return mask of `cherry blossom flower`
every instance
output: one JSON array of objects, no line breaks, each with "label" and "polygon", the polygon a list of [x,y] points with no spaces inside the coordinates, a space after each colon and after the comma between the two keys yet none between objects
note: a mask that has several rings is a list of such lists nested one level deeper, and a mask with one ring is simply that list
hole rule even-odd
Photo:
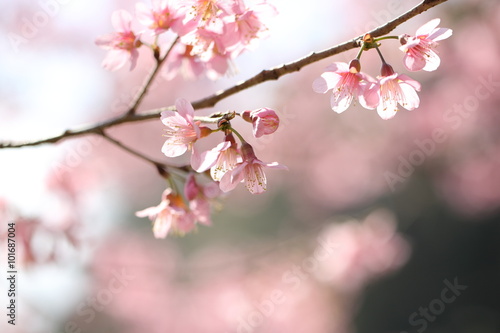
[{"label": "cherry blossom flower", "polygon": [[220,195],[220,190],[217,183],[213,182],[203,185],[198,184],[196,180],[195,175],[191,173],[187,177],[184,190],[186,197],[189,201],[189,206],[190,210],[193,214],[198,222],[205,225],[211,225],[211,205],[210,201]]},{"label": "cherry blossom flower", "polygon": [[181,43],[177,43],[173,48],[169,55],[165,64],[165,70],[161,73],[167,80],[171,80],[180,72],[183,77],[187,79],[194,79],[199,77],[205,72],[205,67],[197,55],[192,54],[193,45],[186,45]]},{"label": "cherry blossom flower", "polygon": [[382,119],[389,119],[393,117],[398,110],[398,103],[406,109],[411,110],[418,108],[420,100],[416,91],[420,91],[420,83],[403,74],[395,73],[392,67],[384,62],[381,71],[381,76],[378,77],[378,81],[380,97],[380,102],[377,108],[377,112]]},{"label": "cherry blossom flower", "polygon": [[185,15],[188,7],[176,0],[152,0],[152,9],[148,8],[145,4],[141,2],[136,4],[136,15],[139,22],[150,29],[152,29],[156,35],[160,34],[170,29],[180,36],[184,35],[196,28],[196,22],[192,21],[184,22]]},{"label": "cherry blossom flower", "polygon": [[234,169],[236,165],[242,161],[235,142],[233,135],[229,134],[226,138],[226,140],[210,150],[199,154],[194,149],[191,161],[191,165],[194,170],[201,173],[209,169],[213,180],[216,181],[220,181],[223,175],[228,171]]},{"label": "cherry blossom flower", "polygon": [[161,113],[161,120],[168,128],[165,135],[167,139],[162,148],[162,152],[168,157],[176,157],[181,155],[191,148],[194,142],[201,137],[206,135],[211,131],[208,128],[199,126],[200,122],[194,122],[194,110],[191,104],[186,100],[181,98],[176,100],[176,112],[167,110]]},{"label": "cherry blossom flower", "polygon": [[105,69],[113,71],[117,70],[124,66],[129,59],[131,61],[130,70],[135,68],[139,54],[137,48],[141,46],[140,35],[137,35],[132,31],[131,26],[132,17],[130,13],[124,10],[118,10],[112,13],[112,24],[116,31],[115,33],[101,36],[96,39],[95,43],[102,48],[109,50],[102,64]]},{"label": "cherry blossom flower", "polygon": [[245,181],[246,188],[253,194],[258,194],[263,193],[266,189],[267,182],[263,167],[267,167],[277,169],[283,169],[287,170],[287,167],[276,162],[268,163],[263,162],[256,157],[252,147],[247,143],[243,143],[241,149],[243,162],[237,164],[235,168],[226,172],[220,182],[220,187],[223,192],[227,192],[233,190],[240,182]]},{"label": "cherry blossom flower", "polygon": [[452,30],[447,28],[438,28],[441,19],[436,18],[421,26],[416,32],[416,36],[404,35],[400,36],[400,40],[403,45],[399,49],[405,53],[404,59],[404,64],[407,69],[411,71],[420,71],[418,70],[432,71],[436,70],[440,64],[440,59],[436,52],[433,49],[438,45],[437,41],[444,40],[452,35]]},{"label": "cherry blossom flower", "polygon": [[246,49],[251,49],[252,47],[259,38],[265,38],[269,30],[266,23],[278,13],[275,7],[265,1],[255,4],[249,8],[246,7],[243,1],[235,1],[232,7],[232,9],[235,14],[230,20],[226,20],[225,31],[223,38],[227,48],[231,50],[233,57],[238,55]]},{"label": "cherry blossom flower", "polygon": [[171,232],[182,235],[194,229],[195,225],[195,215],[191,212],[190,212],[183,199],[179,194],[174,194],[171,188],[167,188],[162,195],[162,199],[159,205],[154,207],[150,207],[140,211],[136,212],[136,216],[141,217],[148,217],[153,223],[153,233],[156,238],[164,238]]},{"label": "cherry blossom flower", "polygon": [[[369,214],[363,222],[352,220],[342,223],[336,223],[329,226],[320,236],[320,245],[316,251],[330,251],[325,260],[321,260],[317,270],[313,274],[320,280],[328,282],[337,288],[346,291],[355,292],[361,289],[372,280],[400,268],[410,257],[410,247],[406,240],[397,232],[397,225],[393,214],[385,210],[379,210]],[[325,248],[325,244],[330,245]]]},{"label": "cherry blossom flower", "polygon": [[331,89],[333,93],[331,100],[331,106],[334,111],[338,113],[344,112],[351,104],[355,96],[359,99],[361,105],[366,108],[371,109],[375,108],[378,104],[379,100],[375,85],[375,80],[368,75],[360,72],[360,65],[359,60],[355,59],[348,64],[341,62],[336,62],[326,68],[326,72],[323,73],[320,78],[316,79],[313,83],[313,91],[320,93],[325,93]]},{"label": "cherry blossom flower", "polygon": [[275,111],[271,109],[267,108],[261,108],[251,111],[247,110],[242,112],[241,116],[245,120],[253,124],[253,134],[257,139],[263,135],[268,135],[274,133],[278,129],[279,125],[279,118]]}]

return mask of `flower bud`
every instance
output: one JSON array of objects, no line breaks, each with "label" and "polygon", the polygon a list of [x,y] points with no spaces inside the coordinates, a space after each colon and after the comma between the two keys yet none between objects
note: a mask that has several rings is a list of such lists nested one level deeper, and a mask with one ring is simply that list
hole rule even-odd
[{"label": "flower bud", "polygon": [[244,120],[253,124],[253,132],[255,137],[258,138],[263,135],[267,135],[271,134],[275,132],[279,126],[279,118],[275,111],[271,109],[267,108],[261,108],[251,111],[244,111],[241,115]]}]

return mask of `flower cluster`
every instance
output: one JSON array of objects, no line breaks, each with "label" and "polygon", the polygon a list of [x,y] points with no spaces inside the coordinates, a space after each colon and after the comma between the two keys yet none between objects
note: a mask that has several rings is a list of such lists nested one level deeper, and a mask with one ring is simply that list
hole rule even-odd
[{"label": "flower cluster", "polygon": [[[165,134],[166,140],[161,151],[168,157],[178,157],[191,150],[190,171],[186,177],[183,196],[178,192],[170,175],[166,175],[171,185],[164,191],[161,203],[155,207],[150,207],[135,214],[140,217],[149,217],[153,222],[153,230],[156,238],[163,238],[171,231],[178,234],[183,234],[194,229],[197,223],[210,225],[210,214],[212,202],[221,194],[235,189],[243,181],[251,194],[260,194],[266,190],[267,182],[264,168],[287,169],[287,167],[276,162],[266,163],[257,158],[252,146],[232,127],[231,120],[238,116],[248,122],[252,123],[254,136],[259,137],[273,133],[279,128],[279,118],[276,112],[269,108],[262,108],[254,110],[247,110],[240,113],[232,112],[214,114],[209,117],[195,117],[193,106],[186,100],[179,98],[176,102],[176,111],[162,111],[161,120],[166,127]],[[195,145],[197,141],[216,132],[220,132],[224,134],[223,140],[212,149],[200,152]],[[194,172],[201,174],[209,173],[210,179],[205,179],[205,185],[199,185]],[[212,129],[201,124],[217,124],[217,129]],[[235,135],[240,140],[240,145],[236,142]]]},{"label": "flower cluster", "polygon": [[[331,107],[335,112],[340,113],[346,110],[351,104],[354,98],[358,98],[361,105],[368,109],[376,109],[381,119],[389,119],[395,116],[398,109],[398,104],[408,110],[418,108],[420,100],[417,93],[420,89],[420,84],[406,75],[395,72],[392,66],[386,63],[378,48],[380,40],[392,38],[398,39],[402,45],[399,49],[405,53],[403,63],[408,71],[417,71],[421,70],[430,71],[436,70],[440,64],[440,60],[435,50],[438,41],[448,38],[452,35],[452,29],[439,28],[440,19],[433,19],[418,29],[415,36],[404,34],[400,36],[390,36],[374,39],[369,35],[365,35],[358,57],[349,63],[336,62],[329,66],[321,76],[313,82],[313,91],[320,93],[325,93],[330,90],[333,92],[331,99]],[[375,79],[361,71],[360,57],[363,51],[372,48],[376,48],[382,61],[381,74]]]},{"label": "flower cluster", "polygon": [[[267,21],[277,13],[275,8],[264,0],[249,6],[242,0],[153,0],[151,8],[142,3],[136,5],[136,19],[143,27],[142,31],[132,29],[132,15],[124,10],[117,10],[112,15],[112,22],[116,32],[98,37],[95,43],[109,51],[102,65],[109,70],[116,70],[124,66],[129,59],[131,71],[135,66],[139,55],[137,49],[144,45],[152,48],[158,60],[161,50],[158,44],[158,37],[167,32],[175,33],[177,37],[169,50],[165,54],[167,62],[165,75],[170,79],[180,72],[190,77],[197,77],[205,73],[210,79],[215,79],[225,74],[230,67],[231,61],[247,49],[252,49],[258,39],[266,36],[268,30]],[[142,37],[151,35],[155,38],[153,44],[148,44]]]}]

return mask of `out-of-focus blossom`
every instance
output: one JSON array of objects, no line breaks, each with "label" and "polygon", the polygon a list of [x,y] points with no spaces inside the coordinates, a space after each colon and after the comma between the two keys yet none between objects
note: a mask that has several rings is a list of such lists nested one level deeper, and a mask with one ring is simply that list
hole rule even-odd
[{"label": "out-of-focus blossom", "polygon": [[220,194],[220,190],[218,186],[215,182],[211,182],[205,185],[198,184],[194,174],[189,174],[186,180],[184,191],[186,197],[189,202],[189,206],[190,210],[194,215],[198,222],[207,225],[211,225],[211,207],[210,200],[216,198]]},{"label": "out-of-focus blossom", "polygon": [[233,190],[240,182],[245,181],[246,188],[253,194],[258,194],[263,193],[266,189],[267,182],[263,167],[267,167],[275,169],[283,169],[287,170],[287,167],[276,162],[268,163],[263,162],[256,157],[252,147],[247,143],[242,143],[241,152],[243,160],[242,162],[237,164],[235,168],[226,172],[220,182],[220,187],[222,191],[227,192]]},{"label": "out-of-focus blossom", "polygon": [[156,238],[165,238],[170,231],[182,235],[194,229],[195,225],[195,216],[190,212],[183,199],[179,194],[173,193],[172,188],[168,188],[163,192],[161,201],[158,206],[150,207],[140,211],[136,212],[136,216],[141,217],[148,217],[153,223],[153,233]]},{"label": "out-of-focus blossom", "polygon": [[326,260],[321,260],[316,275],[321,280],[327,281],[339,289],[350,291],[358,291],[371,280],[401,267],[409,259],[410,249],[408,244],[396,231],[396,225],[393,215],[385,211],[376,211],[368,216],[364,222],[352,221],[332,225],[322,233],[319,238],[322,242],[327,242],[332,248]]},{"label": "out-of-focus blossom", "polygon": [[399,49],[405,53],[404,59],[404,64],[407,69],[411,71],[420,71],[418,70],[432,71],[436,70],[440,64],[440,59],[436,52],[433,49],[438,45],[437,41],[444,40],[452,35],[452,30],[447,28],[439,28],[440,19],[436,18],[421,26],[416,32],[416,36],[404,35],[400,36],[400,40],[403,45]]},{"label": "out-of-focus blossom", "polygon": [[199,126],[200,122],[194,122],[194,110],[191,104],[186,99],[178,98],[175,103],[177,111],[163,111],[161,114],[161,120],[168,129],[166,131],[164,135],[167,139],[162,148],[162,152],[168,157],[176,157],[181,155],[191,148],[192,144],[202,136],[202,130]]},{"label": "out-of-focus blossom", "polygon": [[395,116],[395,115],[398,110],[398,103],[406,109],[411,110],[418,108],[420,102],[417,91],[420,91],[420,83],[412,79],[407,75],[395,73],[392,67],[386,63],[383,63],[381,71],[381,76],[378,77],[378,81],[380,97],[380,102],[377,108],[377,112],[382,119],[389,119]]},{"label": "out-of-focus blossom", "polygon": [[96,39],[95,43],[102,48],[109,50],[102,64],[105,69],[113,71],[117,70],[124,66],[127,61],[131,61],[130,70],[135,68],[139,54],[137,48],[141,46],[140,36],[133,32],[131,27],[132,17],[130,13],[125,10],[118,10],[112,13],[112,24],[116,31],[115,33],[101,36]]},{"label": "out-of-focus blossom", "polygon": [[151,9],[147,7],[144,3],[140,2],[136,4],[136,15],[139,22],[150,29],[152,29],[156,35],[160,34],[170,29],[181,36],[189,32],[195,28],[195,22],[192,21],[184,22],[185,15],[188,7],[177,0],[153,0]]},{"label": "out-of-focus blossom", "polygon": [[270,19],[278,14],[277,9],[266,1],[262,1],[254,5],[250,8],[246,7],[244,1],[234,1],[232,8],[235,14],[233,18],[229,19],[225,26],[225,32],[223,36],[226,47],[233,55],[233,57],[238,55],[246,49],[252,49],[258,39],[266,37],[268,32],[267,23]]},{"label": "out-of-focus blossom", "polygon": [[180,72],[183,77],[187,79],[194,79],[200,77],[204,73],[205,67],[198,56],[192,53],[193,46],[179,43],[174,46],[167,59],[165,65],[165,69],[162,74],[167,80],[171,80]]},{"label": "out-of-focus blossom", "polygon": [[341,62],[336,62],[327,67],[325,72],[317,79],[313,83],[313,91],[320,93],[325,93],[331,89],[333,93],[331,100],[331,107],[335,112],[340,113],[346,110],[351,104],[355,96],[359,99],[361,105],[366,108],[371,109],[375,108],[379,102],[379,97],[376,89],[375,80],[365,73],[360,72],[360,65],[359,60],[355,59],[348,64]]},{"label": "out-of-focus blossom", "polygon": [[279,125],[279,118],[277,114],[274,110],[267,108],[261,108],[251,111],[247,110],[242,112],[241,116],[245,120],[252,123],[253,127],[253,134],[257,139],[263,135],[268,135],[274,133],[278,129]]},{"label": "out-of-focus blossom", "polygon": [[191,165],[196,172],[203,172],[210,169],[212,178],[215,181],[220,181],[223,175],[228,171],[234,169],[237,163],[241,162],[241,158],[237,148],[236,143],[232,134],[229,134],[224,142],[219,144],[211,150],[199,153],[194,149],[191,161]]}]

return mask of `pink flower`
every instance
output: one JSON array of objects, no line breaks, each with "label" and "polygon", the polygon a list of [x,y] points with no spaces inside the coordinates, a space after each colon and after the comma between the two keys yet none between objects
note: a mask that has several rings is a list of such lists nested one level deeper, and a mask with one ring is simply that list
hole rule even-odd
[{"label": "pink flower", "polygon": [[176,0],[152,0],[152,9],[150,9],[143,3],[136,3],[136,15],[139,22],[150,29],[154,30],[156,35],[160,34],[170,29],[181,36],[184,35],[192,30],[196,27],[196,23],[192,21],[187,22],[184,24],[183,20],[185,16],[185,12],[187,11],[187,6],[183,5]]},{"label": "pink flower", "polygon": [[201,131],[199,126],[199,122],[194,122],[194,110],[191,104],[186,99],[177,99],[175,104],[177,112],[173,111],[163,111],[161,114],[161,120],[168,128],[165,135],[167,139],[162,148],[162,152],[168,157],[176,157],[184,154],[201,135]]},{"label": "pink flower", "polygon": [[239,153],[233,136],[231,134],[227,136],[225,141],[219,144],[211,150],[198,154],[194,149],[191,161],[191,165],[195,171],[202,173],[210,168],[213,181],[220,181],[223,175],[228,171],[234,169],[239,162],[241,162],[241,158]]},{"label": "pink flower", "polygon": [[253,134],[257,139],[263,135],[268,135],[274,133],[278,129],[279,125],[279,118],[275,111],[271,109],[267,108],[261,108],[251,111],[244,111],[241,115],[244,120],[253,124]]},{"label": "pink flower", "polygon": [[405,53],[404,59],[404,64],[407,69],[411,71],[420,71],[418,70],[432,71],[436,70],[440,64],[440,59],[436,52],[432,49],[438,45],[437,41],[445,39],[452,35],[452,30],[445,28],[437,28],[441,20],[437,18],[430,21],[419,28],[416,32],[416,36],[403,35],[399,38],[403,45],[399,48]]},{"label": "pink flower", "polygon": [[360,72],[360,65],[359,60],[355,59],[348,64],[341,62],[336,62],[326,68],[326,72],[323,73],[320,78],[316,79],[313,83],[313,91],[320,93],[325,93],[329,90],[332,90],[333,94],[331,98],[331,107],[336,113],[341,113],[347,109],[352,102],[354,97],[358,98],[362,106],[369,109],[375,108],[378,104],[379,98],[375,88],[375,80],[366,74]]},{"label": "pink flower", "polygon": [[420,101],[416,91],[420,91],[420,84],[406,75],[395,73],[391,66],[385,63],[384,63],[381,70],[381,76],[378,77],[378,81],[380,97],[380,103],[377,108],[377,112],[382,119],[389,119],[393,117],[398,110],[398,103],[408,110],[412,110],[418,107]]},{"label": "pink flower", "polygon": [[276,169],[283,169],[287,170],[287,167],[276,162],[270,163],[265,163],[261,161],[256,157],[252,147],[247,143],[243,143],[241,149],[243,162],[237,164],[235,168],[226,172],[220,182],[220,188],[224,193],[233,190],[238,184],[244,180],[247,188],[252,194],[258,194],[263,193],[266,189],[267,182],[263,167],[268,167]]},{"label": "pink flower", "polygon": [[197,78],[201,76],[205,70],[204,64],[201,61],[198,56],[191,53],[193,48],[193,45],[187,45],[180,43],[174,46],[174,47],[169,55],[167,60],[165,64],[165,71],[161,74],[163,74],[165,78],[169,80],[174,78],[180,70],[183,77],[189,79],[193,79]]},{"label": "pink flower", "polygon": [[248,9],[242,1],[235,1],[232,7],[232,11],[236,14],[232,18],[226,20],[225,31],[224,36],[223,36],[225,45],[231,50],[233,57],[238,55],[246,49],[251,49],[257,39],[266,37],[269,30],[266,25],[267,20],[268,21],[278,13],[275,7],[265,1],[256,4],[249,8]]},{"label": "pink flower", "polygon": [[162,200],[158,206],[147,208],[141,211],[136,212],[136,216],[141,217],[148,217],[153,223],[153,232],[156,238],[165,238],[170,231],[174,232],[182,235],[194,229],[195,225],[195,217],[193,213],[189,211],[180,195],[172,193],[172,189],[168,188],[162,193]]},{"label": "pink flower", "polygon": [[142,45],[138,35],[135,34],[131,29],[131,25],[132,17],[130,13],[124,10],[118,10],[112,13],[112,24],[116,31],[115,33],[110,34],[98,37],[95,42],[99,46],[105,49],[109,50],[102,64],[105,69],[113,71],[117,70],[124,66],[129,59],[131,63],[130,70],[135,68],[138,56],[137,48]]},{"label": "pink flower", "polygon": [[184,191],[186,197],[189,201],[189,206],[190,210],[193,214],[198,222],[205,225],[211,225],[211,207],[210,200],[215,198],[220,195],[220,190],[218,186],[215,182],[211,182],[206,185],[201,185],[196,182],[195,174],[189,174],[186,180]]}]

